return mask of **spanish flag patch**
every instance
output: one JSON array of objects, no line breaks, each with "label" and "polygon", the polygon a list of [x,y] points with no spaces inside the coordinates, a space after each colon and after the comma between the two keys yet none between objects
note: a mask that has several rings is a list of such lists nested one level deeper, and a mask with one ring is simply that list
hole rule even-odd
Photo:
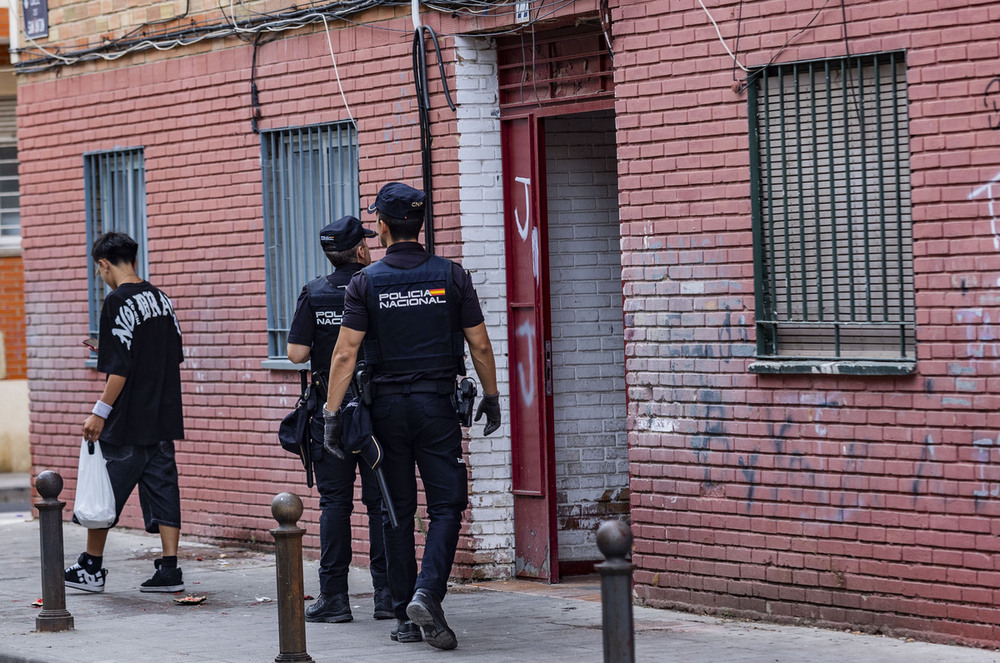
[{"label": "spanish flag patch", "polygon": [[443,288],[439,288],[441,289],[433,289],[429,290],[429,295],[432,296],[441,296],[445,294],[445,289]]}]

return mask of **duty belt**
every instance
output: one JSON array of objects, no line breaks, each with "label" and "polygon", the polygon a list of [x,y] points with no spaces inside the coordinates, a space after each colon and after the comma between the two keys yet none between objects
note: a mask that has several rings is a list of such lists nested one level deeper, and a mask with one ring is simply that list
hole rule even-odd
[{"label": "duty belt", "polygon": [[453,395],[456,388],[456,382],[453,380],[420,380],[415,382],[405,383],[377,383],[373,385],[373,392],[375,397],[403,394],[418,393],[430,393],[444,395]]}]

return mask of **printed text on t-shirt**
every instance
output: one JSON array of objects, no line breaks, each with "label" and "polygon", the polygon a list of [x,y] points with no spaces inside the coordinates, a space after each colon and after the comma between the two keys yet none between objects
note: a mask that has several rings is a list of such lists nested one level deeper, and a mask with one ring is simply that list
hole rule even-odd
[{"label": "printed text on t-shirt", "polygon": [[149,319],[162,316],[170,316],[180,332],[178,323],[169,299],[162,293],[155,293],[151,291],[142,291],[128,298],[117,312],[112,333],[116,337],[130,350],[135,327]]}]

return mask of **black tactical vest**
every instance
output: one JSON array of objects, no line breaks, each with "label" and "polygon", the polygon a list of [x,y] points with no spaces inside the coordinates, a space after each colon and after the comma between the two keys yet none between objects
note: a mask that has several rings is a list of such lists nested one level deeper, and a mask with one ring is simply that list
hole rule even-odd
[{"label": "black tactical vest", "polygon": [[420,265],[407,269],[392,267],[381,261],[364,268],[368,283],[367,304],[369,324],[364,343],[365,360],[379,374],[396,374],[449,372],[453,375],[464,373],[464,336],[459,325],[451,261],[435,256],[430,256]]},{"label": "black tactical vest", "polygon": [[345,287],[332,285],[328,277],[320,277],[307,283],[307,294],[310,306],[314,312],[315,318],[314,335],[311,354],[312,364],[314,371],[328,372],[330,359],[339,334],[343,318],[345,298]]}]

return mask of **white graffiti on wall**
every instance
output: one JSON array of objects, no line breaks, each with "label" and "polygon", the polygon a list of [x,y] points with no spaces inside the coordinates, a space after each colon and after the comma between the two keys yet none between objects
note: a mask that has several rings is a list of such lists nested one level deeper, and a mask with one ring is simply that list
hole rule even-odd
[{"label": "white graffiti on wall", "polygon": [[534,350],[533,343],[535,335],[535,329],[533,324],[529,321],[525,321],[518,327],[516,332],[517,336],[527,338],[528,346],[526,354],[528,359],[529,367],[526,372],[522,361],[518,359],[517,370],[521,399],[526,406],[530,406],[534,403],[535,397],[535,383]]},{"label": "white graffiti on wall", "polygon": [[530,215],[531,205],[530,186],[531,182],[530,178],[519,177],[515,177],[515,181],[523,185],[526,208],[525,220],[522,227],[519,214],[516,205],[514,209],[515,224],[522,241],[527,241],[530,228],[531,236],[532,265],[534,280],[538,282],[540,261],[539,252],[539,245],[538,232],[537,228],[531,227],[531,222]]},{"label": "white graffiti on wall", "polygon": [[958,309],[955,313],[957,324],[965,326],[966,344],[966,356],[971,359],[1000,359],[1000,326],[991,316],[990,311],[986,311],[982,308],[968,308],[966,309]]},{"label": "white graffiti on wall", "polygon": [[997,463],[993,461],[994,452],[1000,450],[1000,435],[996,439],[988,438],[977,439],[973,441],[974,449],[974,461],[976,465],[975,475],[981,486],[973,491],[974,496],[979,498],[1000,497],[1000,475],[998,471]]},{"label": "white graffiti on wall", "polygon": [[995,200],[1000,197],[1000,173],[997,173],[989,182],[971,192],[968,197],[969,201],[978,198],[985,193],[988,198],[988,210],[990,217],[991,227],[991,231],[993,235],[994,250],[1000,250],[1000,234],[997,227],[998,217],[1000,210],[997,210],[994,205]]},{"label": "white graffiti on wall", "polygon": [[515,222],[520,236],[523,241],[527,240],[528,231],[530,226],[530,178],[515,177],[515,181],[524,185],[524,192],[526,204],[525,224],[522,226],[517,208],[514,209]]}]

